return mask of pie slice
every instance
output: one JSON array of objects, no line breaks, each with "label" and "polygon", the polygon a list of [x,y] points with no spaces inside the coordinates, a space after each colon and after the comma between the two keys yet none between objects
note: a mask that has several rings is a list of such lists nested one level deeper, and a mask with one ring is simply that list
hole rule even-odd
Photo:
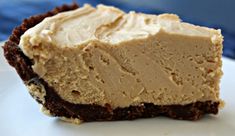
[{"label": "pie slice", "polygon": [[119,9],[111,6],[100,5],[93,7],[87,4],[80,8],[75,4],[72,5],[64,5],[44,14],[33,16],[23,21],[21,25],[15,29],[4,47],[5,56],[9,63],[15,68],[27,87],[32,97],[38,101],[42,106],[43,111],[47,114],[58,117],[65,120],[77,123],[84,121],[129,120],[140,118],[156,117],[161,115],[176,119],[191,120],[197,120],[206,114],[217,114],[219,109],[223,104],[219,96],[219,85],[222,73],[221,69],[222,63],[221,58],[223,37],[220,30],[197,26],[182,22],[177,15],[169,14],[154,15],[132,12],[126,13]]}]

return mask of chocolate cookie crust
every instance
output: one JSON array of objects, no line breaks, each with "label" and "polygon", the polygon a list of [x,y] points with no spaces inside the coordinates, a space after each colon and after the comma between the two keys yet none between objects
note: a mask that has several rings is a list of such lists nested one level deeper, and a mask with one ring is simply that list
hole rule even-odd
[{"label": "chocolate cookie crust", "polygon": [[130,120],[138,118],[146,118],[160,116],[165,116],[176,119],[193,120],[197,120],[201,118],[204,114],[217,114],[218,112],[219,102],[206,101],[204,102],[197,102],[185,105],[165,105],[163,106],[159,105],[155,105],[151,103],[144,103],[138,106],[131,106],[129,107],[112,109],[108,103],[104,106],[84,104],[73,104],[65,101],[55,92],[54,88],[51,87],[33,71],[31,67],[34,62],[24,55],[20,48],[18,46],[20,39],[21,35],[23,35],[25,31],[34,26],[43,20],[44,18],[55,15],[58,13],[71,10],[78,8],[78,4],[73,4],[71,5],[65,5],[56,8],[51,11],[44,14],[36,15],[24,20],[22,24],[14,29],[12,34],[9,39],[5,44],[3,48],[4,50],[4,54],[10,65],[14,67],[24,82],[27,86],[34,85],[40,90],[45,90],[44,100],[42,100],[33,94],[31,93],[32,96],[48,110],[51,115],[59,117],[73,118],[77,118],[83,121],[91,121],[114,120]]}]

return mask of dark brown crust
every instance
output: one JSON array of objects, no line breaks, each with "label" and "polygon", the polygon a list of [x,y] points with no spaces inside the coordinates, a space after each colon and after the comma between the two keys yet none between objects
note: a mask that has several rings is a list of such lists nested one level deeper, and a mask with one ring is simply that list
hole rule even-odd
[{"label": "dark brown crust", "polygon": [[[94,105],[78,104],[73,104],[65,101],[59,97],[53,88],[49,86],[43,79],[39,79],[38,75],[31,69],[32,61],[25,56],[18,46],[21,35],[28,29],[34,26],[40,22],[46,17],[52,16],[60,12],[72,10],[78,8],[78,5],[74,3],[75,4],[69,5],[64,5],[44,14],[33,16],[29,18],[24,20],[22,24],[14,29],[12,34],[9,39],[5,44],[3,48],[4,50],[4,54],[10,65],[14,67],[20,76],[23,81],[27,84],[43,85],[46,91],[44,107],[49,110],[52,115],[60,117],[74,118],[78,118],[84,121],[91,121],[114,120],[130,120],[138,118],[146,118],[160,116],[165,116],[176,119],[191,120],[197,120],[201,118],[205,114],[217,114],[218,112],[219,102],[213,102],[209,101],[203,102],[198,102],[186,105],[178,105],[160,106],[149,103],[144,103],[139,106],[132,106],[124,108],[120,108],[112,109],[108,104],[105,106]],[[40,103],[43,103],[39,100],[36,100]]]}]

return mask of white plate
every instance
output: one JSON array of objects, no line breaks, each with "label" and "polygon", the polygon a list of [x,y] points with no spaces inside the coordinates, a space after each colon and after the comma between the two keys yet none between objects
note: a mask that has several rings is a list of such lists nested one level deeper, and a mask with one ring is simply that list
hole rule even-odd
[{"label": "white plate", "polygon": [[70,135],[93,136],[112,136],[116,135],[118,136],[122,135],[135,136],[161,135],[170,136],[183,136],[200,135],[211,136],[234,135],[235,129],[235,91],[234,93],[235,85],[235,62],[226,58],[223,58],[223,68],[224,74],[221,85],[221,98],[226,101],[225,109],[221,110],[219,116],[207,116],[201,120],[195,122],[174,120],[163,117],[159,117],[150,119],[140,119],[132,121],[99,122],[89,123],[85,123],[78,125],[67,123],[51,117],[46,116],[40,112],[38,105],[31,97],[28,93],[25,87],[13,68],[9,67],[4,58],[2,49],[0,49],[0,121],[0,136],[31,136],[35,135],[44,136],[66,136]]}]

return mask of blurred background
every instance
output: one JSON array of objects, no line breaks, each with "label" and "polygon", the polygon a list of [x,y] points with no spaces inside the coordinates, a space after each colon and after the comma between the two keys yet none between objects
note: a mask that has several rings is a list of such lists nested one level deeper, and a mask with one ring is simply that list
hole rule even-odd
[{"label": "blurred background", "polygon": [[140,12],[155,14],[166,13],[174,13],[179,15],[183,21],[192,23],[197,25],[201,25],[211,27],[218,29],[222,29],[225,41],[224,42],[224,46],[223,55],[230,58],[235,59],[235,0],[0,0],[0,41],[8,40],[7,39],[10,34],[13,28],[20,24],[23,19],[36,14],[43,13],[55,7],[66,3],[68,4],[76,1],[79,5],[83,5],[84,3],[88,3],[94,6],[100,3],[108,5],[112,5],[117,7],[127,12],[133,10]]}]

